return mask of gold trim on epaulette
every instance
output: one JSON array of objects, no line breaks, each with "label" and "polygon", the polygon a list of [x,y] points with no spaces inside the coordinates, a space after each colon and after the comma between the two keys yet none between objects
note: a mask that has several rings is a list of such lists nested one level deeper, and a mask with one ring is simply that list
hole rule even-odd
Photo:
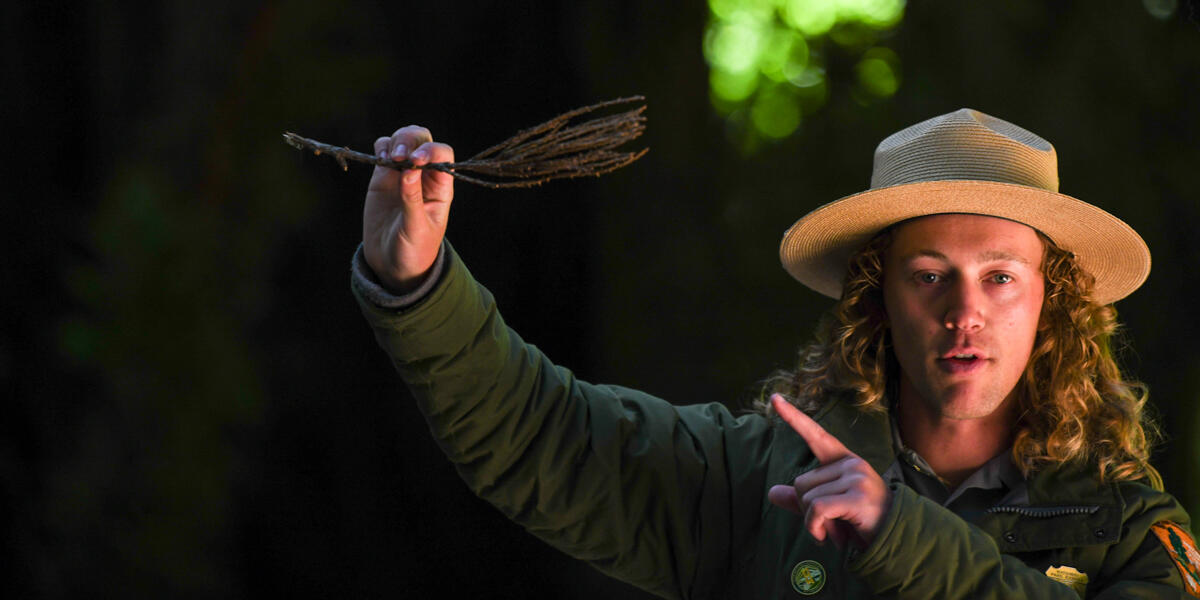
[{"label": "gold trim on epaulette", "polygon": [[1057,567],[1052,566],[1046,570],[1045,574],[1050,578],[1063,584],[1071,588],[1082,598],[1085,596],[1088,577],[1086,573],[1081,572],[1073,567],[1064,565]]}]

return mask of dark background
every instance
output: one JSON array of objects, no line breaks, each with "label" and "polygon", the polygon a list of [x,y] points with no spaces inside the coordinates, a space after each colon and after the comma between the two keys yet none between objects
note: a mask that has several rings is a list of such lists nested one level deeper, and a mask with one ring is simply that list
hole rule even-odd
[{"label": "dark background", "polygon": [[1186,1],[1162,19],[1140,2],[914,2],[883,44],[900,56],[902,85],[888,101],[858,102],[848,82],[852,58],[829,50],[829,100],[789,138],[746,152],[708,100],[708,72],[700,46],[709,11],[702,3],[662,1],[210,2],[5,3],[3,14],[4,248],[0,372],[6,404],[0,426],[0,585],[24,597],[559,597],[611,597],[631,590],[546,547],[467,492],[439,451],[361,318],[348,290],[348,260],[361,235],[361,198],[371,171],[296,152],[280,141],[282,130],[362,149],[399,126],[420,122],[465,156],[566,109],[621,95],[647,96],[649,156],[605,178],[552,183],[533,190],[493,191],[460,184],[448,235],[477,277],[495,293],[510,325],[584,379],[630,385],[681,403],[744,400],[770,370],[787,366],[829,301],[791,281],[777,263],[779,236],[795,219],[818,205],[867,187],[872,149],[887,133],[966,105],[1015,122],[1053,141],[1059,151],[1062,190],[1121,216],[1144,236],[1156,261],[1144,288],[1119,305],[1126,328],[1125,367],[1148,385],[1169,437],[1155,457],[1170,490],[1198,513],[1200,336],[1196,173],[1200,158],[1200,21]]}]

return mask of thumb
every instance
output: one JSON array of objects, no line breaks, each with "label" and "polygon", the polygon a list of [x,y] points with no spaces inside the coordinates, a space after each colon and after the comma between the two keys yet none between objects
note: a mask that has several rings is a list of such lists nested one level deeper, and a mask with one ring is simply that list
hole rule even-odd
[{"label": "thumb", "polygon": [[838,439],[826,431],[810,417],[799,410],[778,394],[772,394],[771,401],[776,411],[785,422],[804,439],[813,453],[822,465],[831,463],[852,454]]},{"label": "thumb", "polygon": [[401,209],[406,220],[410,223],[416,223],[424,219],[424,194],[421,170],[411,169],[401,173],[400,183]]}]

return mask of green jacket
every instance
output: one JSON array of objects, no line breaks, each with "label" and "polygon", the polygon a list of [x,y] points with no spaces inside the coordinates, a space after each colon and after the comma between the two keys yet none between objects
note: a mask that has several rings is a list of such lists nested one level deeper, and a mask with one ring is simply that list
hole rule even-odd
[{"label": "green jacket", "polygon": [[[1179,570],[1149,527],[1166,519],[1187,527],[1188,516],[1171,496],[1134,483],[1099,485],[1088,469],[1059,468],[1041,472],[1028,481],[1029,506],[999,506],[972,525],[903,485],[893,488],[893,505],[874,543],[863,551],[840,551],[831,544],[819,545],[802,530],[802,519],[767,502],[766,490],[817,465],[804,442],[786,426],[757,415],[735,416],[720,404],[676,406],[632,389],[581,382],[506,327],[489,292],[476,283],[447,243],[441,279],[419,303],[405,310],[384,309],[365,299],[358,276],[353,287],[378,340],[413,393],[439,443],[470,488],[539,538],[608,574],[667,598],[800,598],[800,589],[827,598],[1077,598],[1075,591],[1045,574],[1050,567],[1070,567],[1087,576],[1087,598],[1175,598],[1183,595]],[[882,473],[895,460],[887,416],[868,415],[833,400],[814,416],[825,428]]]}]

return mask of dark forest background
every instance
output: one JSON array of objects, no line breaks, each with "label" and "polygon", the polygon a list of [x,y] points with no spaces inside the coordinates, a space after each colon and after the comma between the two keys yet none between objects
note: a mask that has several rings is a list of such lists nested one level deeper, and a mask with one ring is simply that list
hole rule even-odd
[{"label": "dark forest background", "polygon": [[1168,436],[1155,458],[1170,490],[1200,515],[1200,409],[1199,222],[1200,28],[1195,4],[1154,1],[911,2],[899,23],[878,41],[898,57],[899,88],[887,99],[866,100],[853,89],[853,53],[827,46],[827,101],[785,139],[748,146],[712,103],[702,43],[709,9],[700,1],[352,2],[212,0],[193,2],[5,2],[2,33],[4,166],[0,452],[0,584],[19,597],[610,597],[637,593],[544,546],[467,492],[440,453],[360,316],[348,288],[348,261],[360,237],[361,199],[371,171],[296,152],[279,139],[284,130],[369,151],[375,136],[418,122],[466,156],[565,109],[638,92],[648,99],[648,157],[612,175],[510,192],[459,185],[449,236],[478,279],[494,292],[511,326],[584,379],[635,386],[679,403],[745,400],[768,372],[788,365],[829,301],[787,278],[776,257],[782,231],[809,209],[867,187],[874,144],[901,127],[966,105],[1015,122],[1051,140],[1059,151],[1062,190],[1121,216],[1143,235],[1156,260],[1143,290],[1118,304],[1126,327],[1122,363],[1147,384]]}]

